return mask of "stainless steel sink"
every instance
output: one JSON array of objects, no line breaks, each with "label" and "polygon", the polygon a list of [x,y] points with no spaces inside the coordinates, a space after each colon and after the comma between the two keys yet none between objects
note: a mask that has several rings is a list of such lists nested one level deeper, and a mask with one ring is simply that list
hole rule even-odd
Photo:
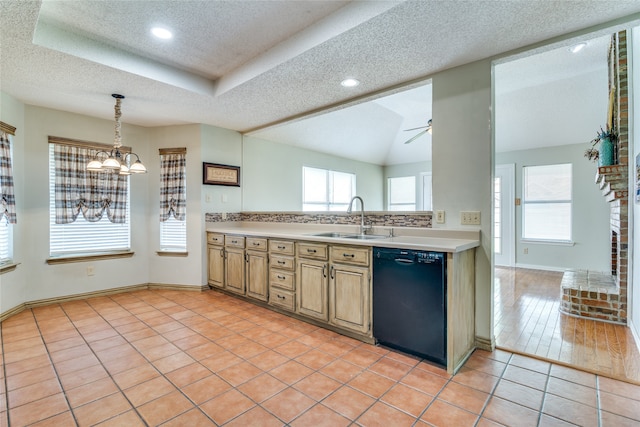
[{"label": "stainless steel sink", "polygon": [[323,237],[327,237],[340,238],[344,237],[349,236],[348,234],[336,232],[322,232],[324,233],[320,233],[312,234],[312,236]]},{"label": "stainless steel sink", "polygon": [[322,233],[311,234],[314,236],[321,237],[339,238],[354,239],[364,240],[379,239],[385,238],[388,236],[380,235],[376,235],[354,234],[350,234],[335,232],[324,232]]},{"label": "stainless steel sink", "polygon": [[343,238],[356,239],[365,240],[380,239],[387,238],[387,236],[383,235],[369,235],[359,234],[356,234],[352,235],[348,235],[342,236]]}]

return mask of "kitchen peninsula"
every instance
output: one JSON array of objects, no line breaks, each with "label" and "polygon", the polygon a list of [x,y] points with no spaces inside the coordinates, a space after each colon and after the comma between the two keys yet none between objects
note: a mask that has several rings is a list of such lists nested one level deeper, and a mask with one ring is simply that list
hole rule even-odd
[{"label": "kitchen peninsula", "polygon": [[475,249],[480,243],[479,230],[454,230],[410,227],[374,227],[364,235],[353,225],[240,222],[207,223],[208,283],[212,288],[247,300],[279,312],[369,343],[377,342],[373,326],[376,320],[372,309],[376,283],[372,248],[388,248],[442,253],[445,259],[445,273],[443,281],[446,345],[446,367],[449,373],[455,373],[475,347]]}]

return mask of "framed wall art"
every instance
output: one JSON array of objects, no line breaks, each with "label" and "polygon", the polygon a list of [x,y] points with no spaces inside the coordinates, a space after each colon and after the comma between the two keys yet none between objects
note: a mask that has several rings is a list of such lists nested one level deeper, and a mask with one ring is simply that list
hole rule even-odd
[{"label": "framed wall art", "polygon": [[213,185],[240,186],[240,167],[203,162],[203,184]]}]

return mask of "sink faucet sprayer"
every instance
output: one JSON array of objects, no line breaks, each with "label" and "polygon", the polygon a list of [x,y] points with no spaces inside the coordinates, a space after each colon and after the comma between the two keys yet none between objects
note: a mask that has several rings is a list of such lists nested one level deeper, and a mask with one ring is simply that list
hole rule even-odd
[{"label": "sink faucet sprayer", "polygon": [[364,204],[363,199],[359,196],[354,196],[351,200],[348,207],[347,211],[348,215],[352,213],[353,204],[356,199],[360,200],[361,208],[361,215],[360,234],[366,234],[366,230],[367,230],[371,229],[371,225],[365,225],[364,220]]}]

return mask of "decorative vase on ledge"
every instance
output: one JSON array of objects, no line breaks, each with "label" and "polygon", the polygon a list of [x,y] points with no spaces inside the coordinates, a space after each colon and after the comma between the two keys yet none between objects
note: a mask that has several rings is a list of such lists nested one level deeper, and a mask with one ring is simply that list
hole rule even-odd
[{"label": "decorative vase on ledge", "polygon": [[610,137],[604,137],[606,138],[601,138],[599,147],[598,166],[608,166],[613,165],[614,155],[614,148],[613,143]]}]

